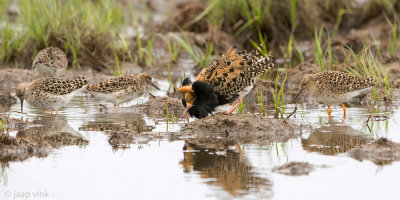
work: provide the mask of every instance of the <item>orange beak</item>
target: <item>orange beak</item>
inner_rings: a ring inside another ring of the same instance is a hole
[[[192,106],[192,104],[187,104],[187,105],[183,113],[182,117],[183,119],[186,115],[188,111]]]

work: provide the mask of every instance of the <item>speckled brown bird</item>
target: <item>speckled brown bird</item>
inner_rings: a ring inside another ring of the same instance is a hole
[[[32,64],[32,67],[34,71],[43,76],[48,76],[52,77],[54,76],[58,76],[66,70],[68,65],[68,61],[66,56],[64,52],[60,49],[56,47],[48,47],[38,52]]]
[[[245,51],[236,51],[236,47],[232,47],[223,55],[215,60],[201,71],[197,76],[193,83],[188,77],[183,81],[182,86],[177,90],[181,93],[185,93],[182,102],[185,107],[184,116],[188,111],[191,116],[198,118],[204,118],[213,112],[217,106],[231,103],[237,100],[239,101],[226,113],[230,114],[235,110],[242,101],[242,97],[246,95],[252,88],[256,78],[267,71],[274,66],[273,59],[271,56],[262,56],[258,49],[248,53]]]
[[[20,99],[21,103],[21,112],[23,112],[23,103],[25,99],[30,105],[37,107],[48,109],[53,113],[54,109],[58,115],[58,109],[62,107],[68,103],[72,99],[76,93],[80,92],[88,83],[87,77],[81,77],[74,79],[66,80],[59,78],[48,77],[44,77],[29,83],[21,83],[16,89],[16,96]]]
[[[106,101],[111,102],[117,107],[119,104],[133,100],[138,97],[148,94],[154,88],[158,90],[160,89],[152,82],[152,78],[148,74],[142,73],[137,75],[125,75],[112,78],[86,87],[85,90],[94,96],[98,99]]]
[[[331,109],[330,105],[335,105],[340,103],[343,109],[344,113],[344,118],[346,118],[346,109],[343,103],[349,101],[353,98],[371,89],[372,86],[374,86],[374,78],[360,78],[352,74],[344,72],[338,71],[326,71],[313,74],[309,74],[304,76],[301,81],[301,89],[295,98],[304,90],[308,90],[310,94],[320,102],[328,106],[328,110],[327,112],[330,117]]]

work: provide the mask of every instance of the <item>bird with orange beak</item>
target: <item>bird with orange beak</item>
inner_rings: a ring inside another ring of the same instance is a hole
[[[185,107],[184,116],[188,113],[193,117],[200,118],[206,117],[214,111],[217,106],[228,104],[238,100],[236,104],[225,113],[231,114],[240,104],[243,100],[242,98],[252,89],[256,79],[261,75],[267,72],[270,68],[274,66],[273,58],[270,56],[263,56],[258,49],[254,50],[249,53],[245,51],[236,51],[236,47],[232,47],[219,58],[215,60],[201,71],[193,82],[188,78],[184,79],[182,85],[177,91],[184,94],[182,102]]]

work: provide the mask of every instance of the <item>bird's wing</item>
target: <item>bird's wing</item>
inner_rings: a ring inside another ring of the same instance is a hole
[[[137,84],[137,81],[135,77],[134,76],[126,75],[124,76],[122,76],[114,77],[110,79],[91,85],[86,88],[86,90],[90,91],[106,93],[111,93],[126,89],[131,86]]]
[[[66,80],[59,78],[44,78],[40,79],[34,83],[33,88],[33,90],[41,90],[45,92],[53,94],[60,95],[68,94],[76,90],[80,89],[86,85],[87,85],[88,81],[86,77],[80,77],[74,79]]]
[[[205,82],[209,84],[213,87],[215,92],[219,95],[228,97],[233,96],[237,96],[239,92],[243,90],[248,86],[249,86],[253,83],[255,78],[264,73],[272,67],[274,66],[273,59],[271,56],[266,57],[266,56],[261,55],[257,49],[249,53],[245,51],[237,52],[235,47],[228,50],[225,54],[215,60],[209,65],[202,70],[196,78],[196,81],[200,81]]]
[[[318,82],[317,84],[325,85],[323,87],[327,88],[333,92],[339,94],[341,94],[354,91],[363,89],[371,87],[374,85],[374,78],[360,78],[350,73],[343,72],[339,71],[325,71],[327,72],[323,72],[316,74],[316,78]]]

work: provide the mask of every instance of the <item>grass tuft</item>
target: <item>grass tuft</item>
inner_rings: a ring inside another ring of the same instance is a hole
[[[274,114],[274,118],[277,119],[279,118],[282,119],[284,118],[285,111],[287,107],[288,103],[288,100],[285,100],[284,87],[285,82],[287,77],[287,74],[285,74],[284,80],[283,80],[279,89],[278,88],[280,73],[278,72],[276,76],[275,88],[274,89],[273,96],[275,112]]]
[[[374,103],[385,102],[387,103],[392,101],[393,97],[392,92],[394,85],[390,82],[389,82],[387,69],[382,66],[377,57],[373,54],[369,45],[365,45],[361,52],[357,54],[350,49],[350,56],[346,60],[347,66],[352,66],[352,63],[355,63],[355,67],[347,67],[345,70],[359,77],[373,77],[375,80],[375,85],[372,90]],[[384,90],[382,95],[378,90],[379,86],[383,86]]]

